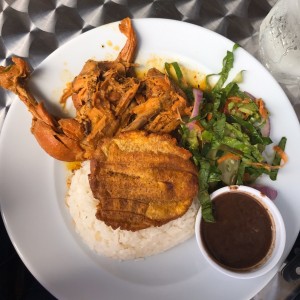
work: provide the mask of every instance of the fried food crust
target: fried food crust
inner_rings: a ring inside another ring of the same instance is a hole
[[[90,185],[94,196],[99,202],[96,217],[114,229],[118,228],[126,230],[134,231],[153,226],[160,226],[183,215],[187,211],[198,191],[198,184],[197,169],[190,160],[191,154],[190,152],[178,146],[176,140],[169,135],[149,134],[143,131],[122,132],[118,137],[104,139],[91,162],[91,173],[89,177]]]

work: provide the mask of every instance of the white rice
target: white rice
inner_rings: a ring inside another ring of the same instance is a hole
[[[89,162],[85,162],[81,168],[75,171],[75,173],[72,177],[70,186],[66,200],[67,206],[75,224],[76,231],[87,245],[95,252],[102,255],[116,259],[124,260],[142,258],[160,253],[169,249],[181,243],[194,235],[194,226],[195,218],[198,208],[197,201],[194,202],[184,216],[159,227],[153,227],[133,232],[118,229],[114,230],[109,226],[95,217],[97,201],[93,196],[89,185],[88,176],[90,171]]]

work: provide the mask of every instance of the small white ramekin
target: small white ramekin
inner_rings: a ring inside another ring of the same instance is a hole
[[[253,188],[245,186],[227,186],[217,190],[211,194],[211,200],[224,193],[228,193],[241,192],[253,197],[263,205],[269,213],[273,222],[274,238],[272,248],[268,255],[261,264],[246,271],[240,271],[226,269],[213,260],[207,251],[202,241],[200,228],[202,216],[200,208],[196,217],[195,228],[195,234],[198,245],[203,256],[210,264],[212,266],[219,271],[229,276],[242,279],[253,278],[264,275],[276,266],[282,256],[285,247],[286,235],[285,226],[281,215],[278,209],[270,199],[259,191]]]

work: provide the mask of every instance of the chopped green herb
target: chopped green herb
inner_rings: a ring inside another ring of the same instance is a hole
[[[272,166],[279,166],[281,162],[282,157],[277,153],[275,153],[275,156],[272,163]],[[285,150],[286,142],[287,141],[286,137],[282,137],[278,145],[279,148],[284,151]],[[278,170],[280,169],[272,169],[270,173],[270,179],[272,180],[276,180],[277,178]]]
[[[192,87],[188,85],[183,76],[183,74],[179,65],[177,62],[167,63],[166,61],[165,65],[165,69],[169,77],[173,79],[177,82],[180,87],[185,93],[186,94],[189,101],[194,101],[194,95],[193,97]],[[176,77],[174,78],[173,74],[171,70],[172,68],[174,69]]]

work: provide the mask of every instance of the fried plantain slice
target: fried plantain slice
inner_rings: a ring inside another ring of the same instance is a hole
[[[160,226],[183,215],[187,211],[198,191],[198,182],[197,169],[190,160],[190,152],[178,146],[176,140],[169,135],[149,134],[142,131],[123,132],[117,137],[105,139],[96,152],[95,158],[91,160],[91,172],[89,180],[94,197],[99,200],[96,216],[114,229],[119,228],[134,231],[153,226]]]

